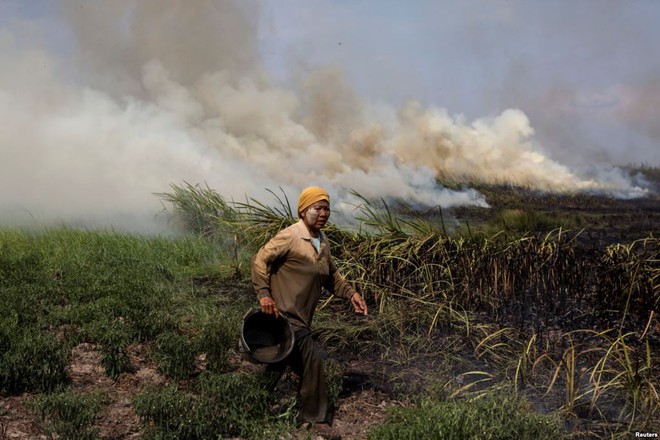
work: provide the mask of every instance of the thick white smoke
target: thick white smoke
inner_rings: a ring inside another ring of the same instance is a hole
[[[314,184],[326,185],[342,199],[350,188],[368,197],[395,197],[427,205],[486,205],[476,190],[452,191],[436,185],[437,174],[519,184],[550,190],[600,189],[628,195],[640,191],[619,175],[609,180],[581,178],[560,164],[549,160],[534,142],[530,121],[520,110],[508,110],[496,117],[466,122],[439,108],[423,108],[411,102],[388,118],[374,118],[371,106],[360,100],[335,68],[312,72],[297,91],[272,87],[259,64],[255,36],[256,3],[223,1],[119,1],[95,3],[73,0],[61,2],[61,13],[74,38],[66,46],[48,50],[44,39],[28,37],[17,24],[0,31],[0,194],[0,220],[13,219],[28,211],[38,218],[116,224],[122,216],[135,228],[139,218],[152,219],[161,203],[152,193],[168,191],[170,183],[204,182],[228,197],[243,198],[245,194],[268,200],[266,189],[281,187],[294,199],[301,188]]]

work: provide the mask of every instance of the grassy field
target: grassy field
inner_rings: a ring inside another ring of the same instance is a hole
[[[360,390],[375,389],[393,403],[382,423],[353,438],[591,438],[630,437],[635,431],[655,432],[660,424],[658,387],[660,334],[656,313],[660,300],[660,244],[657,237],[658,199],[619,202],[594,196],[535,198],[525,192],[492,188],[490,213],[459,211],[412,214],[402,205],[363,200],[359,229],[327,228],[339,267],[365,297],[372,312],[367,318],[352,315],[346,304],[332,298],[322,301],[315,325],[316,337],[332,358],[326,363],[333,403],[340,409]],[[170,205],[172,218],[185,234],[170,238],[138,236],[64,228],[35,230],[0,230],[0,394],[0,439],[18,433],[66,438],[274,438],[288,434],[299,435],[295,425],[297,407],[289,392],[265,393],[258,375],[236,354],[238,331],[243,313],[256,304],[249,282],[249,261],[256,248],[291,220],[288,200],[277,198],[274,207],[251,200],[241,204],[229,203],[211,189],[185,184],[159,196]],[[82,375],[81,354],[96,357],[102,378]],[[636,227],[624,227],[631,206],[648,214]],[[623,216],[606,219],[608,209]],[[552,212],[573,212],[575,216],[556,215]],[[116,426],[132,424],[131,432]],[[610,220],[616,233],[606,231]]]

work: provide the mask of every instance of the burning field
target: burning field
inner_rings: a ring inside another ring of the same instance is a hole
[[[459,114],[420,98],[376,103],[352,85],[352,77],[337,65],[307,65],[293,48],[285,79],[277,71],[267,49],[294,30],[269,31],[278,13],[269,1],[118,1],[93,4],[78,0],[63,0],[34,8],[14,1],[0,2],[0,305],[0,438],[187,438],[307,438],[312,434],[296,427],[295,380],[287,375],[273,394],[266,393],[254,366],[243,361],[236,348],[242,314],[256,303],[249,279],[250,260],[260,245],[293,220],[290,202],[304,186],[321,185],[331,193],[333,214],[327,231],[339,269],[365,297],[371,312],[367,317],[353,316],[342,302],[326,296],[315,318],[315,337],[325,351],[335,428],[344,439],[489,438],[623,438],[659,430],[660,178],[657,148],[657,80],[649,73],[641,87],[616,85],[587,98],[555,84],[533,96],[509,76],[496,88],[507,97],[479,116]],[[587,105],[603,134],[593,138],[577,112]],[[631,138],[614,137],[611,125],[635,128]],[[373,72],[369,82],[391,86],[384,72]],[[509,70],[532,82],[516,59]],[[408,81],[394,81],[401,90],[414,90]],[[310,12],[296,2],[295,16]],[[333,41],[333,51],[350,46]]]

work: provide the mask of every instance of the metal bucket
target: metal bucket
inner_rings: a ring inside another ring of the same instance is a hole
[[[282,314],[277,319],[274,314],[267,314],[258,309],[251,309],[245,315],[241,326],[240,339],[241,348],[245,358],[250,361],[256,363],[275,363],[284,359],[290,354],[294,347],[295,339],[293,330],[288,320]]]

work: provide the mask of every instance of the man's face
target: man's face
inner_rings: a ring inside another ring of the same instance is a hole
[[[307,208],[303,212],[303,220],[308,227],[313,230],[319,230],[324,227],[329,218],[330,214],[330,206],[329,202],[325,201],[319,201]]]

